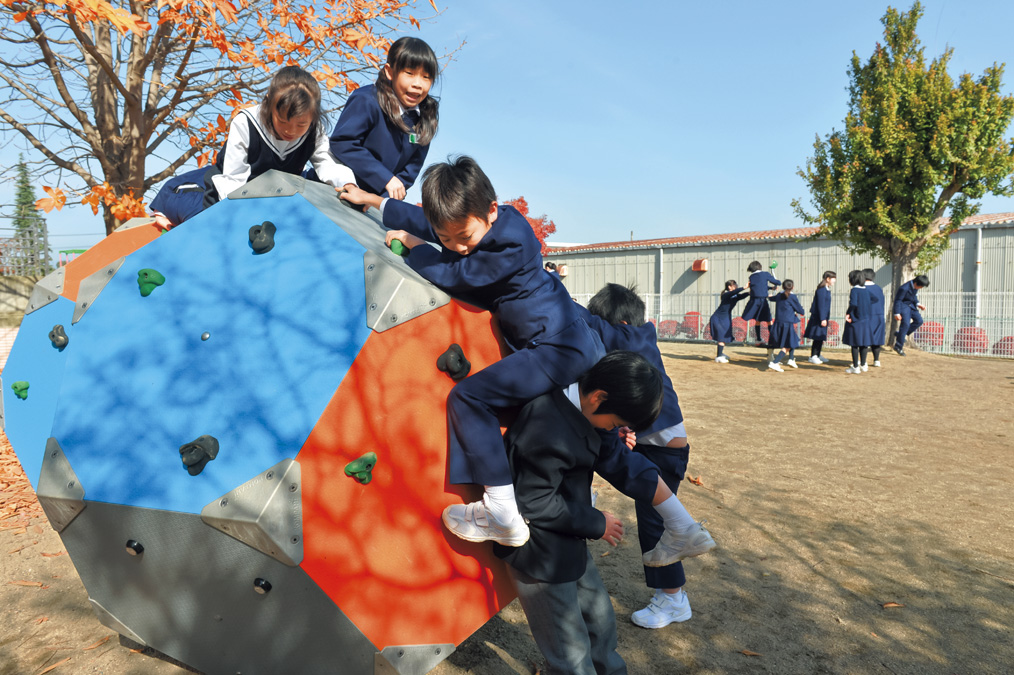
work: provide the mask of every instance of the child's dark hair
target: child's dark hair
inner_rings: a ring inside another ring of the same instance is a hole
[[[544,266],[545,269],[552,271],[557,270],[557,264],[551,261],[547,261]]]
[[[828,279],[836,279],[837,275],[834,271],[825,271],[822,276],[822,280],[818,287],[819,288],[824,285]]]
[[[865,281],[865,276],[861,270],[851,270],[848,275],[848,280],[851,286],[863,285]]]
[[[918,275],[914,280],[915,284],[919,285],[921,287],[928,287],[930,283],[928,277],[925,275]]]
[[[406,133],[415,131],[418,145],[428,145],[437,131],[438,121],[438,101],[431,95],[427,95],[419,104],[420,118],[414,129],[410,129],[402,118],[400,104],[394,92],[392,83],[382,67],[375,84],[379,104],[384,114],[393,124]],[[434,53],[427,43],[418,38],[405,36],[397,40],[388,51],[387,64],[396,76],[401,71],[422,68],[435,84],[439,71],[438,62]]]
[[[789,279],[785,279],[782,283],[782,289],[786,298],[788,297],[791,292],[794,288],[794,284],[793,280]]]
[[[620,350],[609,353],[579,378],[578,383],[582,395],[598,390],[604,391],[607,397],[593,413],[597,414],[614,414],[637,432],[646,429],[657,419],[662,407],[663,380],[661,374],[642,356],[634,352]]]
[[[603,319],[611,325],[617,325],[623,323],[637,327],[643,325],[645,321],[645,302],[636,294],[636,285],[626,287],[610,282],[590,299],[587,308],[590,313]]]
[[[496,195],[491,183],[473,158],[466,156],[460,156],[456,158],[448,158],[448,162],[430,165],[423,174],[422,199],[424,214],[431,225],[437,229],[444,229],[448,224],[464,222],[470,215],[487,221],[491,204],[496,201]]]
[[[748,272],[753,273],[761,270],[762,266],[760,262],[755,260],[751,262],[748,266]]]
[[[738,289],[738,285],[736,281],[730,279],[725,282],[725,290],[727,291],[732,290],[732,287],[737,287]]]
[[[865,281],[874,281],[876,276],[875,271],[871,268],[866,268],[862,270],[864,276]]]
[[[272,112],[277,113],[279,117],[286,120],[309,113],[313,116],[313,120],[307,132],[311,139],[316,139],[324,122],[321,106],[321,97],[319,84],[308,72],[297,66],[287,66],[282,68],[274,75],[266,92],[259,113],[261,124],[277,136],[272,121]]]

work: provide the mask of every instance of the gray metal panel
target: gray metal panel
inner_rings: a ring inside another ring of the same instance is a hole
[[[242,199],[291,196],[303,192],[305,187],[311,183],[300,176],[284,172],[272,170],[239,187],[228,195],[228,199]],[[334,194],[334,189],[328,186],[329,190]]]
[[[47,442],[36,493],[42,507],[54,529],[61,533],[85,508],[85,491],[58,442],[55,438],[50,437]]]
[[[143,638],[139,636],[93,598],[88,598],[96,617],[100,623],[135,642],[143,646],[148,646],[148,644]]]
[[[76,303],[72,319],[72,324],[76,324],[120,268],[126,258],[122,257],[81,280]]]
[[[201,519],[209,525],[289,566],[296,566],[303,561],[302,501],[300,465],[295,460],[286,459],[204,507],[201,512]]]
[[[401,675],[422,675],[428,672],[454,652],[455,648],[453,644],[431,645],[390,646],[375,655],[375,675],[393,675],[397,673]]]
[[[983,230],[981,276],[982,286],[981,291],[988,292],[1007,293],[1008,307],[1014,307],[1014,294],[1009,293],[1014,287],[1014,228],[1010,227],[1002,228],[988,228]],[[1013,309],[1006,315],[1014,315]]]
[[[120,232],[142,226],[151,225],[155,223],[155,217],[136,217],[128,220],[114,230],[116,232]]]
[[[341,673],[372,675],[376,649],[301,568],[287,566],[204,524],[199,516],[88,501],[88,508],[60,535],[91,598],[153,648],[210,675],[276,675],[280,673],[325,674]],[[127,555],[124,545],[130,538],[142,543],[145,552],[135,556]],[[266,595],[254,592],[254,579],[267,579],[273,588]]]
[[[365,296],[367,323],[375,332],[382,332],[449,303],[450,297],[431,284],[424,282],[401,260],[388,250],[385,256],[368,249],[364,255]]]
[[[65,272],[64,268],[60,267],[44,277],[37,282],[31,294],[24,313],[28,314],[55,301],[62,292],[64,285]]]

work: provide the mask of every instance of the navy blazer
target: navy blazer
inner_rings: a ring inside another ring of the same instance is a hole
[[[775,323],[783,323],[794,324],[799,322],[799,318],[797,315],[804,315],[804,310],[796,295],[790,292],[788,297],[782,292],[768,298],[770,301],[775,303]]]
[[[818,323],[829,320],[830,316],[831,302],[831,294],[830,289],[826,286],[822,285],[815,291],[810,310],[810,321]]]
[[[576,304],[557,276],[544,272],[540,244],[527,220],[513,207],[500,205],[495,223],[471,253],[464,256],[448,249],[422,245],[414,247],[406,259],[407,263],[422,276],[455,298],[495,313],[507,343],[515,351],[547,341],[581,319]],[[387,200],[384,205],[383,220],[385,227],[405,230],[429,242],[439,243],[420,207],[395,200]],[[568,345],[573,348],[590,352],[596,347],[590,345]],[[584,329],[589,338],[593,338],[591,331]]]
[[[769,289],[776,288],[781,285],[781,281],[776,279],[769,271],[758,271],[751,274],[749,278],[749,290],[752,298],[764,298],[768,296]]]
[[[379,195],[386,195],[386,185],[393,176],[397,176],[407,189],[413,185],[426,158],[430,146],[411,143],[408,135],[386,117],[380,107],[375,85],[368,85],[355,90],[349,97],[330,138],[331,152],[338,161],[352,169],[359,187]]]
[[[551,583],[574,582],[584,574],[588,557],[586,539],[599,539],[605,532],[605,515],[591,505],[591,488],[593,472],[600,470],[611,472],[623,465],[641,468],[628,471],[639,495],[654,489],[658,481],[658,470],[646,459],[636,453],[623,450],[620,444],[604,443],[598,432],[561,390],[557,389],[534,399],[523,408],[504,438],[520,512],[529,522],[530,540],[521,547],[508,547],[494,543],[494,553],[515,568],[540,581]]]
[[[634,351],[647,359],[663,377],[663,405],[658,420],[647,429],[638,433],[645,436],[682,423],[683,419],[677,396],[671,381],[665,370],[657,343],[656,327],[648,321],[638,328],[624,324],[618,325],[610,324],[600,317],[592,314],[585,308],[578,304],[578,309],[587,323],[600,337],[607,352],[618,350]]]
[[[914,280],[910,280],[899,287],[895,297],[893,309],[894,314],[903,314],[903,309],[907,308],[912,311],[918,311],[918,302],[917,290],[915,287]]]

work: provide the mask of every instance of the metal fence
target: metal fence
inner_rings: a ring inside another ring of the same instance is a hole
[[[42,222],[36,227],[29,227],[22,229],[0,228],[0,275],[11,276],[44,276],[52,269],[46,224]]]
[[[1004,310],[1006,293],[924,292],[919,293],[920,302],[928,308],[922,313],[925,323],[910,339],[922,350],[942,354],[988,356],[1014,358],[1014,317]],[[672,341],[711,342],[708,322],[719,301],[719,294],[684,294],[640,294],[646,305],[647,316],[656,323],[660,340]],[[829,322],[829,337],[825,344],[827,348],[848,347],[839,343],[849,295],[838,289],[832,293],[831,318]],[[733,310],[733,330],[735,339],[746,344],[756,344],[754,322],[744,322]],[[812,290],[797,294],[804,308],[809,309]],[[592,294],[579,294],[572,297],[585,306]],[[797,326],[804,346],[810,342],[802,338],[805,318]],[[767,329],[762,326],[761,335],[764,341],[767,337]],[[885,291],[889,304],[891,294]],[[736,309],[742,310],[742,301]],[[888,329],[891,318],[888,314]]]

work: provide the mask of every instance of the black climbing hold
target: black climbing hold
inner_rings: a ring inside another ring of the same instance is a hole
[[[57,323],[49,333],[49,339],[55,348],[61,351],[66,347],[69,342],[69,339],[66,334],[63,326]]]
[[[267,594],[272,589],[272,585],[266,580],[262,578],[256,578],[254,581],[254,591],[262,595]]]
[[[133,556],[137,556],[144,552],[144,546],[135,540],[131,539],[126,542],[125,547],[127,554]]]
[[[179,449],[183,464],[190,474],[195,476],[201,473],[208,462],[216,458],[219,450],[219,442],[212,435],[203,435],[192,442],[182,445]]]
[[[249,237],[250,245],[255,254],[262,254],[271,250],[274,246],[274,236],[276,232],[276,227],[271,221],[264,221],[263,224],[252,226],[249,231]]]
[[[468,375],[471,366],[470,362],[466,359],[462,349],[458,344],[454,343],[437,359],[437,365],[438,369],[448,374],[453,380],[458,381],[462,379]]]

